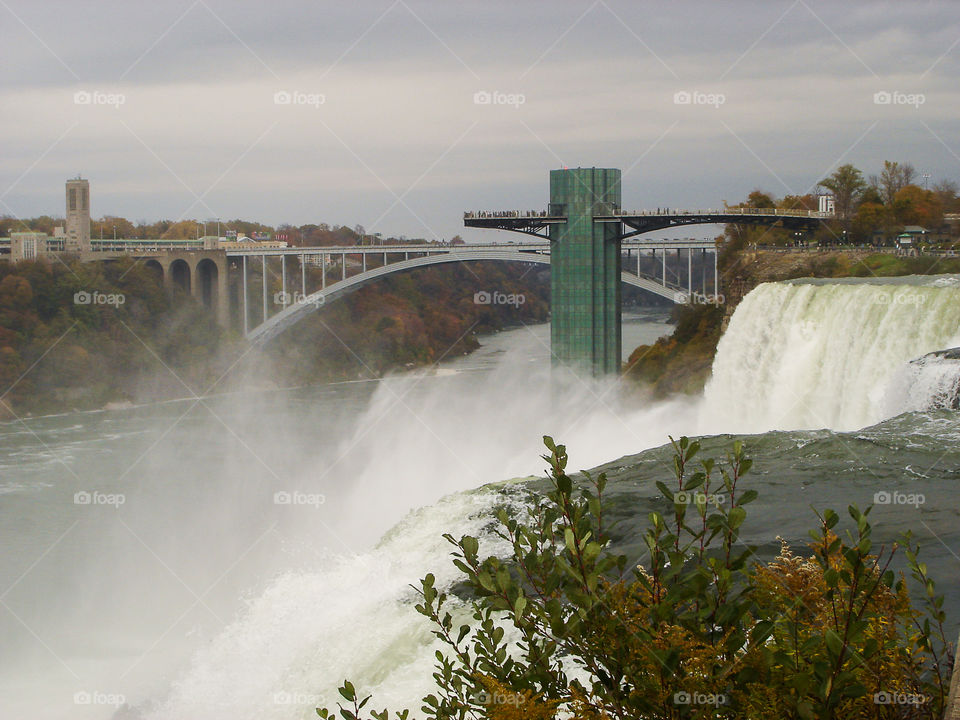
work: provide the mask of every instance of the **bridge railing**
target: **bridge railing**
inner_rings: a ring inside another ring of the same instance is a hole
[[[677,209],[661,209],[655,210],[612,210],[606,217],[657,216],[742,215],[747,216],[767,216],[804,217],[822,219],[833,218],[835,214],[809,210],[782,209],[776,208],[726,208],[699,210]],[[549,215],[547,211],[527,210],[506,210],[502,211],[464,211],[464,219],[476,219],[480,218],[495,219],[563,219],[556,216]]]
[[[491,218],[504,218],[535,219],[542,218],[547,219],[551,218],[556,219],[564,219],[557,216],[550,216],[547,211],[529,210],[507,210],[505,211],[465,211],[463,214],[464,219]]]
[[[693,210],[680,209],[650,210],[632,211],[620,210],[613,212],[611,216],[677,216],[728,215],[804,217],[815,218],[831,218],[835,216],[831,213],[824,213],[816,211],[769,208],[723,208],[719,209]]]

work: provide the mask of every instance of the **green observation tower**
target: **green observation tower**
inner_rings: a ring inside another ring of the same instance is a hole
[[[833,212],[787,209],[723,208],[704,210],[657,209],[626,212],[622,211],[621,170],[608,168],[566,168],[550,171],[549,208],[545,211],[485,211],[464,213],[464,227],[513,231],[550,241],[551,289],[551,344],[554,364],[596,377],[617,375],[621,367],[621,282],[627,282],[676,303],[692,303],[696,291],[705,297],[720,298],[717,268],[718,244],[713,240],[630,240],[646,233],[701,224],[779,227],[799,235],[816,230],[821,224],[833,221]],[[640,252],[661,253],[661,270],[651,275],[641,275]],[[621,274],[622,250],[637,252],[636,273]],[[693,276],[693,252],[701,253],[701,281],[697,289]],[[705,253],[713,254],[713,283],[707,284]],[[518,249],[518,254],[544,252],[536,243]],[[676,252],[676,257],[668,277],[667,254]],[[681,253],[686,252],[687,272],[682,272]]]
[[[595,222],[596,217],[609,216],[621,210],[621,170],[605,168],[576,168],[550,171],[550,217],[565,217],[567,222],[549,225],[551,248],[551,341],[554,364],[567,366],[596,377],[619,374],[621,362],[621,279],[620,226],[612,223]]]

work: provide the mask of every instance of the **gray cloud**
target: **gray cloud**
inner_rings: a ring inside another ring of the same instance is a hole
[[[0,129],[5,147],[0,182],[3,203],[20,216],[61,212],[62,180],[80,171],[92,181],[94,214],[121,214],[132,218],[241,217],[266,221],[357,223],[391,234],[450,237],[459,231],[462,209],[544,205],[548,170],[563,165],[609,165],[626,169],[625,204],[640,206],[715,206],[759,187],[777,194],[805,191],[842,160],[874,173],[884,158],[909,160],[934,177],[960,178],[959,92],[954,83],[960,59],[960,9],[949,3],[777,3],[477,2],[252,3],[203,1],[160,4],[9,2],[1,11]],[[875,92],[923,93],[920,106],[874,103]],[[523,95],[517,106],[473,103],[478,90]],[[123,95],[122,105],[75,104],[74,92]],[[721,104],[675,104],[678,91],[724,97]],[[305,103],[275,104],[277,92],[299,93]]]

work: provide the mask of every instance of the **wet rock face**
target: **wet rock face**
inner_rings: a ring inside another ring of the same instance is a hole
[[[915,390],[921,392],[924,396],[922,403],[923,409],[947,409],[960,410],[960,346],[930,353],[910,362],[916,385]]]
[[[932,352],[913,362],[918,362],[928,358],[935,357],[950,360],[956,360],[960,361],[960,347],[953,348]]]

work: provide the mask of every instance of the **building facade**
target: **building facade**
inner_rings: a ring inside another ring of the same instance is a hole
[[[64,248],[66,252],[73,253],[87,252],[91,251],[90,232],[90,200],[89,181],[80,177],[66,181],[66,227]]]
[[[45,233],[33,232],[16,232],[10,234],[10,259],[13,263],[36,260],[47,252],[47,243],[48,237]]]

